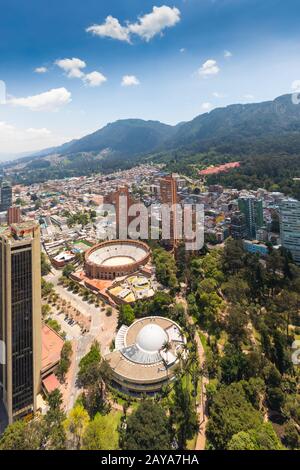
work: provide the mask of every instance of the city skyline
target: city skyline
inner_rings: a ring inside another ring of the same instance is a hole
[[[116,0],[107,5],[91,0],[84,3],[72,2],[72,11],[68,1],[51,3],[51,12],[45,12],[43,6],[32,0],[24,4],[18,0],[4,3],[0,23],[1,51],[0,79],[6,83],[6,104],[0,104],[0,123],[1,153],[12,154],[37,150],[78,138],[118,119],[131,117],[158,120],[172,124],[229,104],[263,101],[294,90],[300,77],[300,68],[297,59],[300,45],[296,11],[299,7],[295,1],[289,1],[290,8],[278,1],[242,1],[180,0],[157,2],[135,0],[125,5]]]

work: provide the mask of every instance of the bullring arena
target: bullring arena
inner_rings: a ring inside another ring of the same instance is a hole
[[[110,240],[94,246],[85,253],[85,271],[87,276],[98,279],[115,279],[113,278],[127,275],[137,271],[142,267],[147,264],[150,258],[151,254],[149,247],[144,242],[132,240]]]

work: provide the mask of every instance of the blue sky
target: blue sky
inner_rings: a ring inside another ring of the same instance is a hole
[[[112,121],[130,117],[158,120],[171,124],[190,119],[213,108],[239,102],[263,101],[291,91],[292,82],[300,78],[300,35],[299,22],[300,6],[298,0],[111,0],[50,0],[0,0],[0,79],[6,83],[6,103],[0,104],[0,154],[32,151],[61,143],[72,138],[80,137]]]

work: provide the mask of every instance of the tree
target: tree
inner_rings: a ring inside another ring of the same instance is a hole
[[[247,363],[247,359],[246,355],[242,352],[240,348],[228,343],[224,348],[224,356],[222,357],[220,362],[222,375],[222,382],[229,384],[233,382],[239,381],[245,377]]]
[[[207,426],[206,433],[210,443],[214,449],[221,450],[226,448],[229,442],[234,435],[242,431],[247,431],[251,429],[256,429],[262,422],[262,416],[252,405],[248,400],[242,384],[240,383],[233,383],[228,386],[221,386],[214,394],[212,403],[209,410],[209,421]]]
[[[107,389],[106,384],[110,381],[111,375],[111,369],[108,362],[102,359],[101,356],[99,344],[95,341],[91,347],[90,351],[81,360],[79,364],[79,370],[77,378],[78,380],[78,384],[85,389],[83,396],[83,402],[91,417],[93,417],[97,412],[103,412],[107,411],[107,399],[106,401]]]
[[[88,425],[83,436],[83,441],[82,448],[85,450],[114,450],[118,449],[118,434],[115,421],[114,419],[111,419],[111,415],[106,415],[104,416],[99,413],[97,413],[92,421]]]
[[[183,387],[182,381],[180,379],[175,381],[174,388],[174,396],[172,405],[170,411],[173,421],[175,425],[178,444],[180,449],[186,449],[187,440],[192,439],[198,429],[198,420],[197,415],[194,404],[192,400],[191,395],[188,389]]]
[[[248,320],[247,316],[243,307],[239,305],[235,305],[230,309],[229,314],[227,318],[226,325],[226,329],[228,333],[230,343],[239,346],[243,343],[247,341],[248,335],[246,329],[247,324]]]
[[[51,312],[51,308],[49,304],[43,304],[42,307],[42,316],[43,318],[47,317],[50,313]]]
[[[64,412],[62,408],[63,403],[62,396],[61,392],[57,389],[48,395],[47,400],[49,408],[46,414],[42,419],[43,439],[43,443],[42,447],[49,450],[58,450],[65,449],[66,445],[66,436],[63,424],[66,417]]]
[[[283,447],[270,423],[264,423],[254,429],[251,429],[247,431],[242,431],[232,436],[232,437],[228,444],[227,449],[230,450],[283,450]]]
[[[46,319],[45,323],[52,329],[57,333],[60,334],[61,330],[61,326],[58,322],[57,320],[51,318],[47,318],[49,319]]]
[[[248,400],[255,408],[260,410],[262,408],[262,404],[264,400],[266,389],[265,383],[263,379],[259,377],[252,377],[247,381],[241,381],[242,386],[243,386],[246,396]]]
[[[149,400],[146,400],[141,403],[137,409],[128,417],[126,433],[125,432],[123,447],[126,450],[169,450],[171,447],[171,436],[168,419],[163,408],[160,405]]]
[[[130,305],[126,304],[124,304],[120,306],[118,318],[118,326],[125,325],[129,326],[134,322],[135,318],[134,310],[133,309]]]
[[[226,240],[226,241],[222,256],[222,260],[223,270],[225,273],[234,274],[238,273],[243,266],[243,261],[245,254],[241,240],[234,240],[230,238]]]
[[[42,276],[46,276],[51,270],[51,266],[47,259],[46,254],[43,252],[41,252],[41,274]]]
[[[239,275],[238,274],[229,277],[229,278],[226,282],[222,284],[222,290],[226,296],[231,302],[241,304],[247,302],[247,297],[250,291],[248,283]]]
[[[295,424],[291,419],[285,426],[284,429],[283,441],[285,445],[289,448],[294,450],[296,449],[300,449],[300,434]]]
[[[75,268],[73,264],[69,263],[63,268],[63,276],[68,277],[69,277],[72,272],[74,272]]]
[[[85,407],[88,411],[90,416],[93,417],[98,412],[104,413],[109,411],[110,406],[107,402],[107,389],[106,384],[110,381],[111,377],[111,369],[107,361],[103,360],[99,363],[95,363],[90,366],[85,378],[85,390],[83,396],[83,403]]]
[[[274,345],[274,362],[278,369],[281,373],[285,373],[292,369],[292,363],[290,357],[290,352],[288,346],[288,342],[286,337],[283,333],[277,330],[273,333]]]
[[[72,343],[69,341],[65,341],[65,342],[61,351],[61,355],[60,360],[56,373],[57,377],[62,381],[64,381],[66,373],[67,373],[71,364],[72,347]]]
[[[92,366],[99,364],[101,359],[100,346],[98,342],[96,341],[95,340],[91,347],[89,352],[80,360],[78,376],[77,376],[79,384],[82,386],[88,385],[90,382],[90,371]]]
[[[24,420],[18,420],[12,424],[7,427],[4,432],[0,439],[0,450],[38,450],[40,447],[40,432],[38,426],[38,424],[32,421],[28,423]]]
[[[164,285],[175,291],[179,288],[179,284],[176,276],[177,274],[177,269],[175,260],[173,256],[168,252],[162,248],[158,248],[153,251],[153,259],[155,266],[157,279]]]
[[[299,427],[300,423],[300,395],[296,393],[289,393],[291,394],[286,394],[285,398],[284,403],[282,406],[282,412],[284,416],[288,419],[292,419]]]
[[[83,437],[90,420],[88,413],[81,404],[77,404],[70,412],[67,418],[64,422],[64,427],[66,432],[72,448],[79,450],[81,446]]]
[[[43,277],[41,282],[42,292],[42,297],[46,297],[51,294],[54,290],[54,285],[50,282],[46,282]]]

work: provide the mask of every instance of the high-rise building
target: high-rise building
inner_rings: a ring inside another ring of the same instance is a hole
[[[2,397],[7,413],[9,423],[36,412],[36,397],[40,389],[41,353],[41,276],[40,253],[40,228],[35,222],[24,222],[19,224],[13,224],[0,234],[0,339],[4,342],[6,351],[4,363],[1,368]]]
[[[255,239],[257,230],[262,227],[264,223],[263,212],[263,207],[262,200],[258,199],[253,196],[243,196],[238,199],[238,204],[240,212],[244,214],[246,220],[247,234],[248,239]]]
[[[180,201],[177,191],[178,191],[177,178],[174,174],[160,178],[160,193],[161,203],[169,206],[174,209],[176,204],[178,204]],[[176,210],[171,210],[170,215],[170,239],[172,245],[176,246],[177,242],[176,235],[177,231],[176,230],[177,221],[176,216]]]
[[[6,211],[11,205],[12,207],[12,188],[11,183],[7,181],[3,181],[1,184],[1,202],[0,206],[2,211]]]
[[[281,242],[282,246],[291,252],[294,261],[298,264],[300,264],[300,202],[294,199],[289,198],[282,201],[280,205],[280,234]]]
[[[232,238],[237,239],[245,239],[247,235],[246,219],[244,214],[239,211],[237,211],[232,214],[231,221],[231,234]]]

